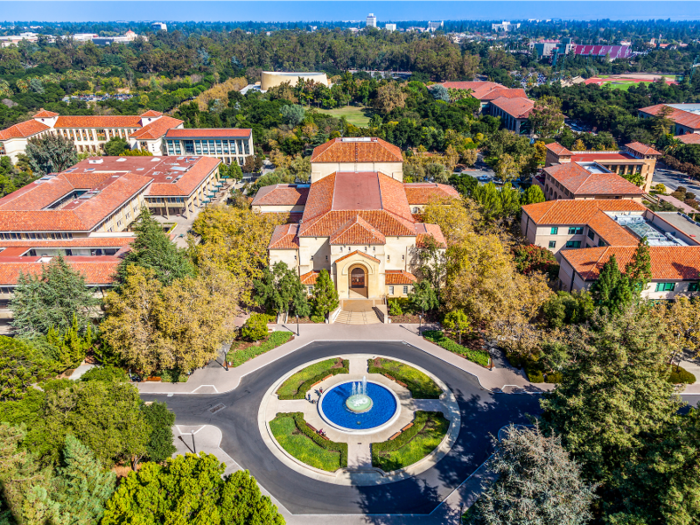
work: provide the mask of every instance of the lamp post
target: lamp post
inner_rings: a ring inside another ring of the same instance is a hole
[[[419,314],[419,326],[418,335],[422,334],[421,333],[422,323],[422,318],[424,314]]]
[[[297,325],[297,335],[299,338],[300,334],[299,317],[297,313],[296,317]]]

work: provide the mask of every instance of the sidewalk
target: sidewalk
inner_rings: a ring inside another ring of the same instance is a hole
[[[387,324],[363,325],[359,338],[357,326],[340,324],[300,325],[300,336],[296,336],[296,324],[276,325],[275,330],[286,330],[294,333],[295,337],[292,341],[228,371],[223,368],[209,367],[196,370],[186,383],[135,383],[141,393],[172,394],[210,394],[223,393],[236,389],[240,383],[241,378],[315,341],[384,341],[405,342],[438,358],[476,377],[482,387],[495,393],[540,393],[553,389],[553,384],[531,384],[523,373],[496,359],[494,368],[489,370],[433,344],[418,335],[418,325]]]

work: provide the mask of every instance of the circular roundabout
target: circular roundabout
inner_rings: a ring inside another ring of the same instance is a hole
[[[258,421],[263,440],[275,457],[298,473],[316,480],[341,485],[365,486],[393,483],[410,478],[431,468],[450,451],[459,433],[461,422],[460,410],[454,394],[438,377],[408,361],[382,355],[338,353],[335,357],[306,362],[282,375],[273,383],[264,396],[259,410]]]

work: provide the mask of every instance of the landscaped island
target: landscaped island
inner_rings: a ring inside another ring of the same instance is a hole
[[[406,387],[411,392],[413,399],[438,399],[442,393],[440,387],[429,377],[424,373],[406,364],[394,360],[379,357],[368,360],[368,372],[381,374],[394,380]]]
[[[280,400],[304,399],[307,391],[316,383],[321,381],[329,376],[348,373],[349,362],[338,357],[329,359],[313,364],[294,374],[290,377],[280,386],[276,392]]]

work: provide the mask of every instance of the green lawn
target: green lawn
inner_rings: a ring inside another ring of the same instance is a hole
[[[443,392],[429,376],[410,366],[400,362],[384,358],[368,359],[368,367],[370,373],[378,373],[385,372],[401,382],[406,384],[413,398],[418,399],[438,399]]]
[[[461,345],[449,338],[440,330],[427,330],[423,332],[423,337],[428,340],[449,351],[462,356],[471,361],[481,365],[481,366],[488,367],[490,363],[490,356],[488,352],[481,350],[472,349]]]
[[[276,392],[280,399],[304,399],[307,389],[301,391],[300,387],[311,380],[318,377],[322,378],[335,371],[344,369],[341,373],[347,373],[347,360],[344,364],[341,358],[331,358],[309,366],[291,376],[280,386]]]
[[[372,444],[372,465],[388,472],[409,466],[417,462],[432,452],[440,443],[444,437],[449,427],[449,421],[438,412],[427,412],[417,411],[413,426],[392,441]]]
[[[290,332],[275,331],[269,335],[267,339],[262,341],[259,345],[253,345],[246,348],[240,348],[244,344],[240,342],[234,342],[226,357],[227,361],[231,362],[233,367],[237,367],[250,360],[288,342],[291,338],[293,334]]]
[[[331,115],[337,118],[345,117],[348,122],[349,123],[359,127],[368,127],[371,116],[371,111],[369,108],[357,106],[347,106],[345,107],[331,110],[323,109],[316,109],[316,111]]]
[[[327,471],[332,472],[341,467],[341,453],[337,451],[329,450],[323,448],[314,442],[311,438],[300,432],[290,414],[278,414],[276,418],[270,422],[270,428],[275,438],[282,448],[294,457],[304,463],[316,468]]]

